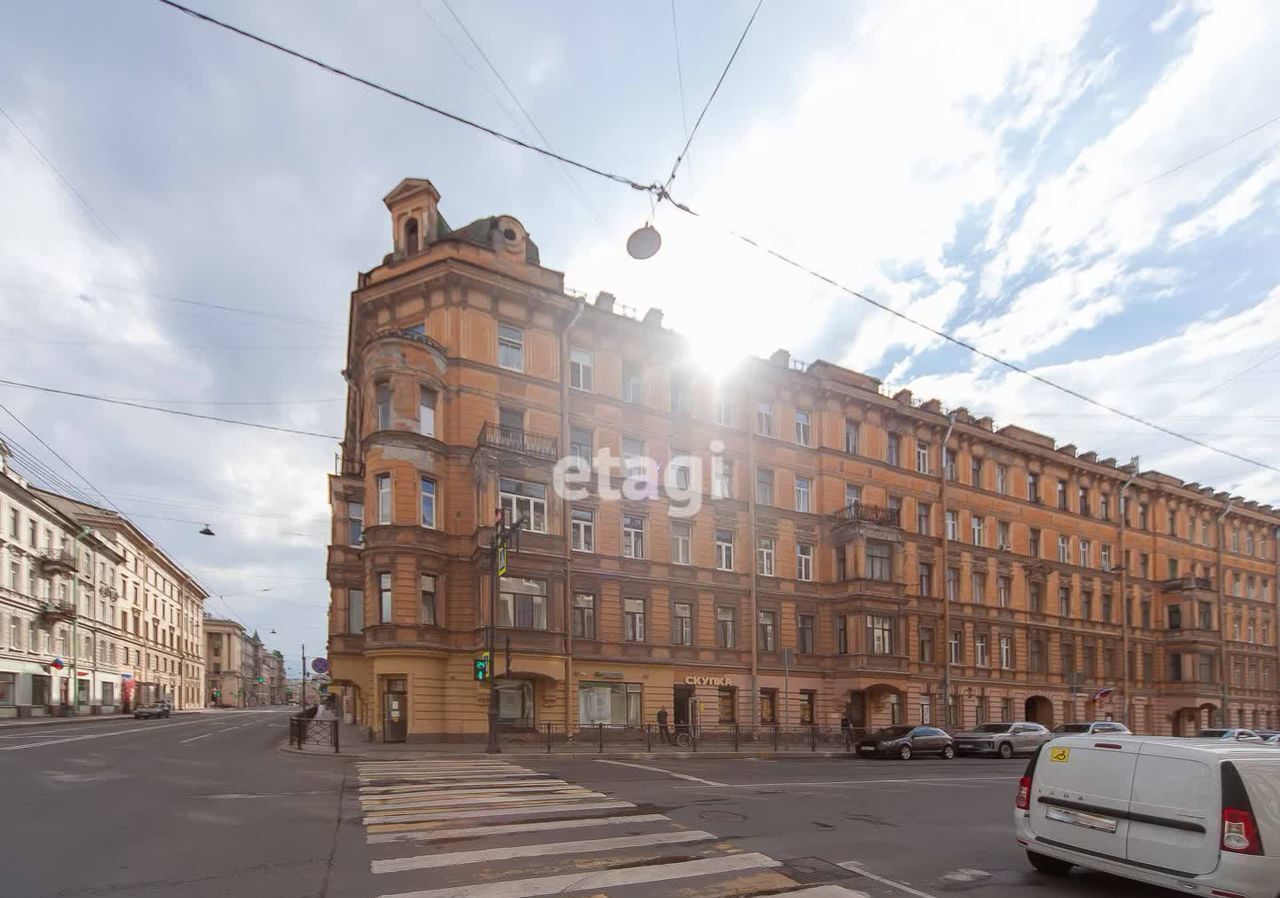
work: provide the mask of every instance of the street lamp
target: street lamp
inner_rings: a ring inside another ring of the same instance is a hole
[[[199,532],[200,535],[209,536],[215,536],[214,532],[208,524],[205,524],[203,528]]]

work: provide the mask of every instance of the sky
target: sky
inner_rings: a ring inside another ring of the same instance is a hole
[[[1280,503],[1280,412],[1271,401],[1280,359],[1280,10],[1268,2],[805,2],[765,0],[670,189],[697,217],[319,70],[148,0],[46,2],[0,6],[0,138],[0,378],[323,434],[342,433],[345,319],[357,272],[376,266],[392,244],[383,197],[403,176],[431,178],[455,227],[484,215],[514,214],[573,291],[609,291],[638,312],[658,306],[713,373],[742,353],[835,361],[944,402],[1117,458],[1269,503]],[[607,4],[473,0],[190,1],[191,6],[446,110],[644,184],[664,181],[756,4],[748,1]],[[0,421],[0,434],[67,483],[126,512],[210,590],[209,612],[242,620],[296,664],[325,644],[326,474],[335,468],[336,440],[252,429],[0,385]],[[950,343],[741,242],[734,232],[1009,363],[1203,444],[1199,445],[1088,404]],[[664,237],[661,252],[643,263],[625,255],[626,235],[650,220]]]

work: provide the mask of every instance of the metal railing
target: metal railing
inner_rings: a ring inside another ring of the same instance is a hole
[[[340,753],[339,720],[335,717],[320,718],[316,716],[319,706],[311,706],[305,710],[289,717],[289,740],[291,745],[303,751],[307,746],[324,747],[332,747],[334,753]]]
[[[492,422],[486,422],[479,435],[478,441],[480,445],[515,451],[553,460],[558,457],[558,440],[552,436],[515,428],[501,426]]]
[[[47,568],[59,568],[69,570],[74,570],[78,568],[76,554],[70,550],[64,549],[45,549],[40,553],[39,558],[41,565]]]
[[[723,724],[714,726],[589,724],[567,727],[563,724],[542,724],[500,724],[498,730],[499,745],[503,747],[539,750],[549,753],[624,751],[640,752],[757,751],[790,751],[827,752],[852,751],[852,743],[868,731],[860,727],[843,731],[838,727],[816,725],[784,726],[773,724]]]
[[[446,352],[446,348],[437,341],[426,335],[421,327],[411,327],[409,328],[388,328],[377,331],[368,338],[366,345],[380,339],[389,338],[397,338],[412,341],[442,352]]]
[[[833,517],[837,523],[856,521],[898,527],[900,526],[900,509],[891,508],[858,502],[848,505],[834,513]]]

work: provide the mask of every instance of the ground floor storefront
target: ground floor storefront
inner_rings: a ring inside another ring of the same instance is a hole
[[[73,713],[79,716],[113,714],[121,710],[122,688],[120,674],[93,670],[78,670],[74,672],[65,667],[61,670],[38,662],[20,661],[0,661],[0,718],[26,718],[63,715]]]

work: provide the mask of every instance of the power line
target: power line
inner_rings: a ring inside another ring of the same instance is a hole
[[[1142,183],[1129,188],[1113,197],[1112,201],[1126,196],[1141,187],[1148,186],[1158,181],[1237,143],[1242,140],[1280,121],[1280,115],[1233,137],[1226,141],[1206,151],[1152,177]]]
[[[664,192],[670,187],[676,176],[679,167],[684,159],[699,128],[706,114],[716,97],[752,26],[763,3],[763,0],[757,0],[756,5],[744,29],[717,82],[697,118],[692,129],[688,134],[684,147],[676,159],[669,176],[663,187]]]
[[[448,0],[441,0],[444,6],[510,98],[541,140],[543,146],[550,150],[554,149],[550,140],[536,122],[455,10]],[[608,225],[603,216],[586,195],[581,186],[568,171],[560,169],[571,187],[577,194],[589,211],[594,215],[601,227],[607,229]],[[426,10],[419,3],[419,7],[426,15]]]
[[[83,474],[61,455],[36,433],[20,418],[4,404],[0,403],[0,408],[16,422],[42,446],[94,492],[99,496],[113,509],[119,513],[119,508]]]
[[[0,113],[26,142],[41,160],[62,183],[76,200],[117,243],[124,243],[119,236],[69,180],[50,159],[16,122],[3,107],[0,107]]]
[[[213,25],[391,97],[400,100],[511,144],[640,191],[655,192],[660,188],[655,184],[645,185],[627,178],[569,158],[451,112],[330,64],[238,27],[170,0],[157,0],[161,3],[199,20]]]
[[[322,433],[198,413],[149,405],[130,401],[114,399],[97,395],[30,384],[0,378],[0,384],[15,387],[141,409],[190,418],[205,420],[271,431],[340,441],[342,437]]]
[[[687,117],[687,104],[683,77],[676,0],[671,0],[670,4],[675,61],[679,92],[681,117],[683,134],[687,141],[691,138]]]
[[[1280,356],[1280,349],[1258,360],[1241,370],[1208,388],[1189,401],[1194,402],[1207,396],[1221,387],[1253,371],[1262,365]]]

